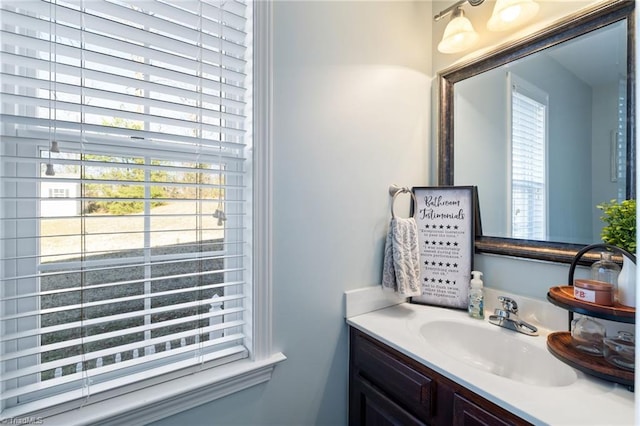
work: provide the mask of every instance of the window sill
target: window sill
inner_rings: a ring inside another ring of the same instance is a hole
[[[247,359],[216,367],[215,374],[205,371],[165,382],[89,405],[46,418],[45,422],[52,424],[79,425],[89,424],[96,425],[144,425],[212,401],[270,380],[276,365],[287,358],[281,353],[277,353],[264,360],[252,361]]]

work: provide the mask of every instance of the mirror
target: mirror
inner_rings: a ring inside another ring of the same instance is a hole
[[[439,73],[440,86],[438,164],[438,184],[443,185],[477,185],[483,235],[476,237],[476,251],[568,263],[584,245],[600,242],[601,220],[597,204],[614,199],[635,198],[634,59],[633,13],[634,1],[596,6],[531,36],[470,62]]]

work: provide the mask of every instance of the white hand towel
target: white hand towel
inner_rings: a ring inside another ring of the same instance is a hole
[[[383,278],[382,283],[383,289],[393,290],[402,295],[407,296],[421,296],[419,255],[417,225],[413,218],[392,218],[390,223],[385,245],[385,250],[383,264]]]

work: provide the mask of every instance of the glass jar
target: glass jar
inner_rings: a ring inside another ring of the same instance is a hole
[[[573,346],[577,349],[588,354],[595,356],[603,356],[604,346],[603,341],[605,334],[605,327],[599,322],[587,316],[583,316],[573,320],[571,324],[571,338]]]
[[[621,270],[620,266],[612,261],[612,253],[604,251],[600,253],[600,259],[592,264],[591,269],[591,279],[594,280],[609,283],[613,285],[613,295],[617,294],[617,286],[618,276]]]
[[[604,350],[604,356],[607,361],[614,366],[633,371],[635,368],[635,339],[633,333],[620,330],[615,338],[603,338]]]

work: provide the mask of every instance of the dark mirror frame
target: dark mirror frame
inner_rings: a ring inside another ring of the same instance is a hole
[[[473,76],[509,63],[619,21],[627,19],[627,171],[626,182],[628,199],[635,198],[635,157],[635,70],[634,1],[622,1],[618,0],[597,5],[568,17],[549,27],[516,42],[501,46],[492,52],[471,61],[448,68],[438,73],[439,87],[438,140],[438,185],[454,185],[454,84]],[[574,257],[585,245],[484,236],[477,236],[475,240],[475,252],[480,253],[490,253],[525,258],[564,263],[571,263]]]

